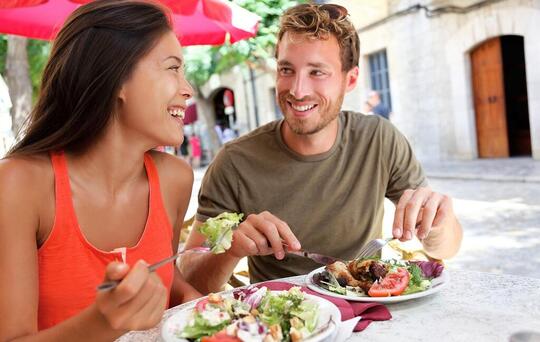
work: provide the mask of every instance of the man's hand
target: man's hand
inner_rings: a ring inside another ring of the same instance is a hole
[[[401,241],[411,240],[415,233],[419,240],[422,240],[432,233],[456,220],[453,212],[453,208],[451,198],[445,195],[433,191],[429,188],[425,187],[414,190],[409,189],[404,192],[397,205],[393,225],[393,236]]]
[[[291,250],[298,250],[302,247],[299,242],[287,224],[267,211],[257,214],[250,214],[234,231],[232,245],[227,253],[238,258],[255,255],[268,255],[273,253],[277,259],[283,259],[285,255],[284,246],[284,242]]]

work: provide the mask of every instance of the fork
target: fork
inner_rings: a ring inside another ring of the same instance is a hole
[[[153,264],[148,266],[149,272],[153,272],[162,266],[177,259],[181,255],[185,253],[205,253],[210,251],[209,247],[200,246],[202,247],[196,247],[181,251],[169,257],[163,259]],[[119,280],[113,280],[104,282],[97,286],[97,291],[104,291],[111,290],[117,287],[120,282]]]
[[[393,240],[394,240],[393,236],[392,238],[380,239],[374,239],[370,241],[365,245],[363,246],[358,255],[357,258],[363,258],[372,256],[381,249],[389,242]]]

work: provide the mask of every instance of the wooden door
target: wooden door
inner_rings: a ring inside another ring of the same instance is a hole
[[[503,67],[501,43],[499,38],[494,38],[484,43],[472,51],[471,55],[473,88],[476,123],[476,127],[478,146],[478,153],[480,158],[486,158],[509,157],[509,147],[506,117],[506,108],[505,101]]]

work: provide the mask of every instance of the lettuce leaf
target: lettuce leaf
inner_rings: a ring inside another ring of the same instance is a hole
[[[233,229],[237,227],[243,216],[243,214],[231,213],[224,212],[213,218],[209,218],[206,222],[199,227],[198,231],[206,237],[208,245],[211,247],[211,252],[215,254],[223,253],[231,247],[233,234]]]

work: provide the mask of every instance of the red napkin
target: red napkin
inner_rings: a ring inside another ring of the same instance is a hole
[[[301,287],[301,290],[306,293],[326,299],[335,304],[341,312],[341,319],[344,321],[361,315],[362,318],[355,327],[353,331],[357,332],[362,331],[373,321],[382,321],[391,319],[392,316],[387,307],[380,303],[358,302],[350,302],[344,299],[324,295],[313,291],[305,287]],[[270,290],[287,290],[297,285],[285,282],[275,281],[261,283],[256,285],[257,287],[261,286],[265,286]]]

